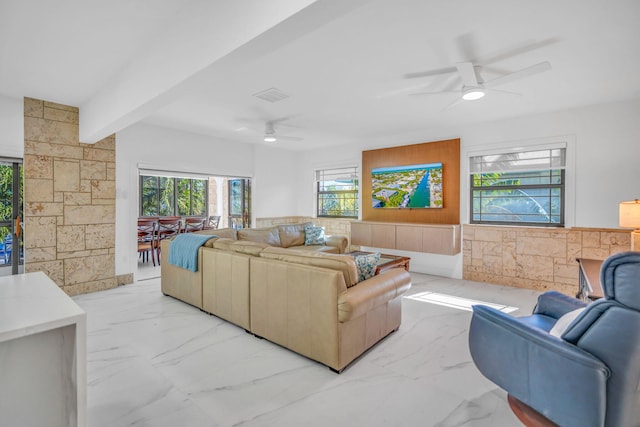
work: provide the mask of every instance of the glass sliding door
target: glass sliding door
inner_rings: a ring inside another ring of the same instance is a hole
[[[22,265],[24,260],[23,241],[23,214],[22,210],[23,200],[23,170],[21,160],[13,159],[0,159],[0,267],[2,271],[0,275],[18,274]]]
[[[228,183],[229,205],[229,226],[237,229],[250,227],[251,214],[250,210],[251,202],[251,179],[229,179]]]

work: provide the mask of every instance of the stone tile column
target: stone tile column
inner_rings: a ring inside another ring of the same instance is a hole
[[[107,289],[117,286],[115,274],[115,134],[92,145],[79,143],[78,108],[29,98],[24,98],[24,182],[25,272],[43,271],[69,295]]]

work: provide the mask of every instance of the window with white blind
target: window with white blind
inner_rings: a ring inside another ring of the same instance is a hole
[[[471,223],[482,224],[528,225],[558,227],[564,226],[566,146],[540,149],[531,148],[526,151],[515,151],[469,157]]]
[[[358,218],[358,184],[359,180],[357,167],[346,167],[339,168],[316,170],[317,217],[352,218]]]

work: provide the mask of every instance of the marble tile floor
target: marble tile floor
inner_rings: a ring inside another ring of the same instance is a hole
[[[158,263],[155,267],[151,261],[144,262],[138,259],[137,268],[134,279],[136,281],[145,281],[150,279],[159,278],[161,275],[161,268]]]
[[[269,342],[255,337],[235,326],[161,293],[159,279],[149,279],[106,291],[77,296],[73,298],[88,314],[88,425],[95,427],[106,426],[367,426],[494,426],[505,427],[521,425],[509,409],[504,392],[480,375],[471,360],[466,342],[471,312],[407,298],[403,299],[403,322],[399,330],[388,337],[338,375],[322,365]],[[436,292],[516,307],[515,315],[529,314],[539,293],[532,291],[412,273],[413,285],[409,293]]]

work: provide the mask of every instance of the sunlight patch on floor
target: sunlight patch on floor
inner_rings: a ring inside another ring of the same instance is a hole
[[[432,292],[423,292],[414,295],[406,296],[404,298],[448,307],[463,310],[472,311],[472,305],[485,305],[506,313],[510,313],[518,310],[518,307],[506,306],[506,305],[487,302],[478,300],[474,300],[450,295]]]

